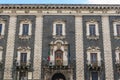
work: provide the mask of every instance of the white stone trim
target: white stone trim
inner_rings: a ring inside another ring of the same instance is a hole
[[[62,36],[65,36],[66,35],[65,28],[65,22],[61,21],[55,21],[53,24],[53,36],[56,36],[56,25],[58,24],[62,24]]]
[[[89,33],[90,29],[89,31],[89,25],[94,24],[95,26],[95,32],[96,36],[99,36],[99,31],[98,22],[86,22],[86,35],[89,36],[90,36],[90,31]]]
[[[32,79],[32,72],[28,72],[28,79]]]
[[[21,37],[23,33],[22,29],[23,31],[23,24],[29,24],[29,26],[28,35],[32,35],[32,23],[29,19],[28,22],[26,19],[24,22],[24,20],[20,22],[19,34]]]
[[[113,33],[114,31],[114,36],[118,36],[117,31],[117,25],[119,24],[120,26],[120,21],[116,22],[113,22],[113,31],[114,29]]]
[[[26,48],[20,48],[22,47],[18,48],[18,50],[17,54],[18,52],[17,57],[17,61],[20,66],[20,61],[21,53],[27,53],[27,65],[29,65],[30,61],[30,56],[31,52],[29,47],[25,49]]]
[[[2,57],[3,51],[0,50],[0,63],[2,61]]]
[[[99,50],[91,49],[93,50],[88,50],[87,52],[87,56],[88,64],[91,64],[91,54],[93,53],[97,53],[97,60],[99,63],[102,59],[101,58],[101,52]]]
[[[116,58],[116,62],[119,61],[120,61],[119,57],[120,51],[116,50],[115,52],[116,56],[115,60]]]

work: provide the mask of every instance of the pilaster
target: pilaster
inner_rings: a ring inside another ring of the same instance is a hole
[[[84,61],[83,48],[83,33],[82,29],[83,31],[82,26],[82,16],[75,16],[75,29],[76,33],[75,31],[76,40],[75,43],[76,41],[76,79],[74,80],[84,80]]]
[[[16,16],[10,16],[10,18],[8,30],[8,35],[7,44],[6,53],[5,66],[4,76],[4,80],[12,80],[12,69],[13,65],[11,64],[13,64],[13,60],[14,48],[15,37],[16,25]]]
[[[113,67],[112,64],[113,66],[112,59],[112,54],[111,47],[110,36],[110,32],[109,21],[109,17],[107,16],[102,16],[102,24],[103,34],[103,38],[104,52],[105,66],[105,79],[108,80],[114,80],[113,73]]]
[[[34,80],[41,80],[41,72],[42,74],[41,70],[41,66],[42,62],[41,63],[42,58],[41,60],[42,54],[42,32],[43,28],[42,30],[43,24],[43,17],[41,16],[36,16],[36,24],[35,35],[35,39],[34,52],[34,62],[33,66],[34,64],[34,69],[33,76]]]

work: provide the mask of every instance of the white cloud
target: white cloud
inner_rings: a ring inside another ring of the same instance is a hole
[[[88,0],[89,4],[120,4],[120,0]]]

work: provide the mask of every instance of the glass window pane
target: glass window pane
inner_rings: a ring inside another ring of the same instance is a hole
[[[91,24],[90,23],[89,28],[90,35],[95,35],[95,24]]]
[[[27,61],[27,53],[21,53],[21,61],[22,63],[26,63]]]
[[[92,80],[98,80],[98,72],[93,72],[91,73],[92,75]]]
[[[91,53],[91,62],[96,62],[97,60],[97,53]]]
[[[2,24],[0,24],[0,35],[2,31]]]
[[[120,36],[120,24],[116,25],[117,29],[117,35]]]
[[[28,35],[29,28],[29,24],[23,24],[23,35]]]
[[[62,34],[62,24],[56,24],[56,35],[57,35],[61,36]]]

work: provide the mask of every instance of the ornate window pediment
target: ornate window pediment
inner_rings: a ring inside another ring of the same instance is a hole
[[[98,47],[93,47],[95,46],[91,47],[88,47],[87,50],[87,64],[93,66],[97,67],[95,66],[101,66],[101,59],[102,61],[101,56],[100,48]]]
[[[57,39],[64,38],[65,38],[66,33],[65,30],[65,22],[64,21],[58,20],[59,21],[55,21],[53,24],[53,38],[59,38]]]
[[[18,65],[29,65],[30,63],[30,58],[31,48],[29,47],[18,47],[17,57],[17,61]]]
[[[120,20],[114,20],[113,24],[113,28],[114,32],[113,30],[114,34],[115,39],[120,39]]]
[[[50,64],[58,66],[62,65],[61,66],[65,65],[63,66],[68,65],[68,43],[65,41],[59,40],[55,40],[57,41],[52,41],[50,44],[50,53],[49,57],[50,61],[49,59]]]
[[[94,20],[87,21],[86,24],[86,35],[88,39],[99,39],[99,31],[98,22],[93,19]]]
[[[25,20],[21,20],[20,24],[19,33],[19,38],[23,39],[27,39],[31,38],[32,32],[32,24],[31,20],[27,19],[23,19]]]
[[[6,23],[4,19],[0,18],[0,39],[3,38],[4,38],[5,32],[5,23]]]

